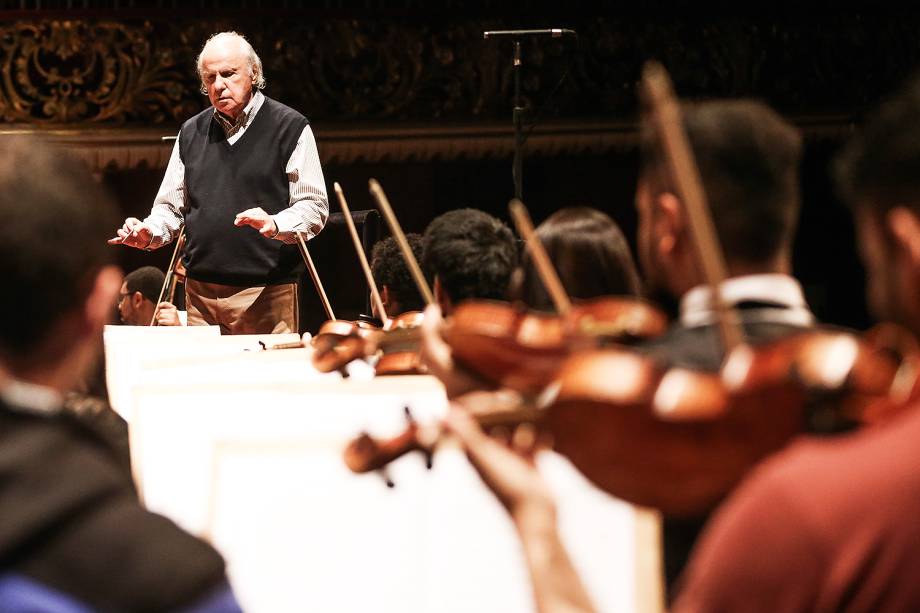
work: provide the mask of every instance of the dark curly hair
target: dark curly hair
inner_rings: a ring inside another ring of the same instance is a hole
[[[429,278],[438,278],[441,285],[454,304],[467,299],[506,299],[511,276],[517,263],[517,248],[514,235],[503,222],[482,211],[466,208],[448,212],[434,219],[427,228],[424,235],[423,266]]]
[[[403,312],[419,310],[423,310],[425,306],[424,301],[414,281],[404,260],[395,238],[389,237],[376,243],[372,249],[371,264],[372,275],[379,288],[386,286],[393,299],[398,303]],[[422,237],[416,233],[410,233],[405,236],[416,259],[421,260],[423,254]]]
[[[128,293],[140,292],[148,301],[156,304],[163,286],[165,278],[163,271],[156,267],[152,266],[144,266],[133,271],[125,276],[125,282]]]

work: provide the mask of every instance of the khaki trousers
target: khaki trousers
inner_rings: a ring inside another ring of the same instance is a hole
[[[188,325],[219,325],[222,334],[261,334],[298,332],[298,315],[297,284],[293,283],[260,287],[241,287],[202,282],[188,278],[185,285]]]

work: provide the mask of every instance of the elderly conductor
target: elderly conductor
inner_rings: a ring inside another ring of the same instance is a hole
[[[176,239],[184,223],[187,239],[183,261],[187,269],[186,293],[189,325],[220,325],[222,333],[245,334],[298,331],[298,315],[296,282],[300,257],[296,244],[298,232],[307,241],[322,230],[328,215],[327,193],[313,134],[305,116],[265,95],[261,60],[246,39],[233,31],[213,35],[202,48],[197,64],[202,86],[213,106],[183,123],[150,215],[145,219],[127,218],[110,243],[154,250]]]

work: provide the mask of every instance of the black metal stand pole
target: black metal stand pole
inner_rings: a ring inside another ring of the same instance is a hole
[[[523,117],[524,109],[521,105],[521,71],[522,67],[521,54],[521,40],[514,40],[513,66],[514,78],[514,105],[513,112],[514,142],[514,152],[512,174],[515,198],[523,200],[523,146],[524,142],[523,129]]]

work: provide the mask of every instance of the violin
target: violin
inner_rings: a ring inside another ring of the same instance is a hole
[[[410,311],[393,318],[388,317],[352,219],[341,186],[336,182],[334,186],[360,262],[383,324],[382,328],[365,326],[358,322],[325,322],[314,341],[313,365],[323,373],[341,369],[349,362],[381,352],[376,367],[376,375],[422,374],[425,370],[420,360],[418,327],[422,324],[423,314],[418,311]],[[384,213],[401,249],[404,258],[410,257],[416,268],[410,264],[410,271],[418,271],[419,278],[424,282],[404,235],[379,184],[371,179],[371,191]],[[432,296],[429,288],[427,294],[421,289],[423,296]]]
[[[381,353],[374,370],[378,376],[413,374],[424,374],[425,370],[424,366],[421,362],[419,348],[420,340],[418,332],[424,317],[421,311],[409,311],[389,320],[389,324],[383,332],[375,339],[376,347]]]
[[[381,327],[377,322],[362,318],[354,321],[337,319],[302,234],[297,232],[298,247],[328,317],[311,340],[314,351],[312,360],[315,367],[321,372],[331,372],[343,368],[359,351],[363,350],[364,340]],[[358,250],[359,257],[368,275],[369,268],[357,237],[357,233],[341,188],[337,182],[334,184],[345,214],[345,218]],[[372,295],[379,301],[379,296],[371,278]],[[381,304],[379,312],[384,323],[388,320]]]
[[[650,357],[626,348],[593,349],[570,355],[538,402],[512,405],[476,407],[472,414],[485,427],[531,422],[552,438],[554,450],[569,459],[594,485],[630,503],[655,508],[672,517],[696,517],[711,511],[761,459],[785,446],[795,436],[808,431],[831,432],[883,422],[920,397],[917,351],[902,356],[869,337],[863,338],[844,332],[818,329],[755,347],[743,345],[729,355],[720,373],[665,367]],[[389,440],[376,440],[363,433],[344,450],[347,467],[358,473],[380,470],[392,461],[412,451],[422,450],[429,460],[442,434],[438,426],[422,427],[411,421],[405,432]]]
[[[719,374],[673,369],[666,370],[634,354],[613,350],[590,351],[573,356],[560,371],[551,410],[547,411],[542,426],[552,433],[556,448],[601,488],[635,504],[654,507],[672,516],[698,516],[713,509],[754,465],[801,433],[833,433],[886,421],[918,397],[917,352],[900,356],[881,346],[871,336],[860,338],[846,331],[812,330],[758,346],[742,345],[728,355]]]
[[[469,301],[459,304],[442,331],[442,337],[451,348],[454,359],[464,368],[489,383],[532,394],[542,389],[558,370],[563,360],[574,352],[609,344],[629,344],[661,335],[667,330],[668,321],[666,315],[656,307],[640,299],[623,297],[600,297],[573,304],[535,230],[523,202],[515,199],[509,205],[511,216],[531,255],[537,272],[555,307],[556,314],[526,311],[517,305],[485,301]]]
[[[330,327],[326,331],[322,327],[319,334],[311,341],[314,349],[313,364],[320,372],[331,372],[342,368],[351,361],[369,357],[381,352],[375,368],[377,375],[423,374],[424,369],[420,362],[419,351],[420,336],[418,332],[423,316],[422,312],[410,311],[389,320],[385,329],[373,328],[360,328],[349,321],[326,322]]]
[[[573,353],[589,348],[612,343],[630,344],[664,334],[668,324],[666,315],[651,304],[632,298],[602,297],[574,305],[562,316],[525,310],[517,305],[485,301],[470,301],[459,304],[442,329],[442,336],[451,347],[453,357],[460,365],[490,383],[529,393],[537,393],[551,380],[565,359]]]

